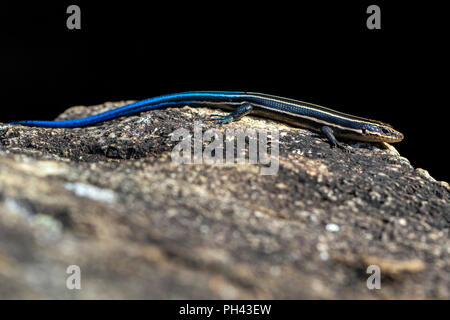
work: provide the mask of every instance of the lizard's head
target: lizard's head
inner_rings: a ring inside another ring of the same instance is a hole
[[[386,142],[390,143],[399,142],[403,140],[404,136],[402,133],[396,130],[389,125],[384,123],[379,122],[375,123],[367,123],[363,125],[362,132],[365,141],[374,142]]]

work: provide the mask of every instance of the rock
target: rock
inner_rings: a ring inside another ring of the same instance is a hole
[[[171,152],[178,141],[171,141],[171,134],[180,127],[194,133],[194,123],[218,110],[185,108],[156,110],[86,128],[54,129],[0,125],[0,291],[0,298],[56,298],[79,299],[99,298],[198,299],[288,299],[316,298],[323,299],[450,298],[449,230],[450,214],[450,192],[446,183],[436,181],[424,170],[416,169],[391,146],[350,142],[351,153],[332,148],[325,139],[312,132],[252,116],[224,126],[203,122],[203,129],[216,128],[223,132],[227,129],[266,128],[279,130],[279,169],[275,175],[260,175],[261,164],[179,164],[172,161]],[[71,108],[58,119],[78,118],[114,108],[125,103],[107,103],[99,106]],[[72,265],[80,266],[82,290],[66,290],[67,268]],[[380,290],[366,288],[367,267],[373,264],[380,266],[382,278]]]

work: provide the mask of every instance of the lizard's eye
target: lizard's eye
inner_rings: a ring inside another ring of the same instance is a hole
[[[388,129],[384,128],[382,128],[382,132],[385,134],[388,134],[390,131]]]
[[[366,134],[366,129],[364,128],[362,128],[362,134]]]

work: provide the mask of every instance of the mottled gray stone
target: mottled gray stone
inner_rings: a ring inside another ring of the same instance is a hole
[[[259,175],[258,165],[180,165],[171,161],[170,153],[174,144],[168,135],[181,126],[193,131],[193,122],[217,111],[185,107],[181,109],[156,110],[86,128],[68,129],[49,129],[2,125],[0,131],[0,298],[149,298],[225,299],[242,298],[318,298],[323,299],[450,298],[449,230],[450,214],[450,195],[448,184],[435,181],[426,171],[413,169],[414,159],[401,158],[394,150],[377,145],[352,143],[350,154],[330,147],[326,140],[314,133],[266,120],[248,117],[226,126],[205,123],[203,128],[278,128],[280,132],[280,167],[276,176]],[[118,103],[107,103],[99,106],[70,108],[59,119],[77,118],[113,108]],[[82,290],[66,290],[66,268],[70,265],[79,265],[82,273]],[[366,268],[372,264],[380,266],[382,274],[381,290],[368,290]]]

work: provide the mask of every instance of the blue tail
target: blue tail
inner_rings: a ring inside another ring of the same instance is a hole
[[[188,92],[164,95],[140,101],[120,107],[119,108],[88,117],[73,120],[55,121],[28,120],[11,122],[10,124],[14,125],[18,124],[28,126],[56,128],[71,128],[88,126],[120,117],[154,109],[172,106],[182,106],[189,104],[197,103],[202,100],[213,99],[219,97],[225,99],[242,92],[206,91],[195,91],[191,92]]]

